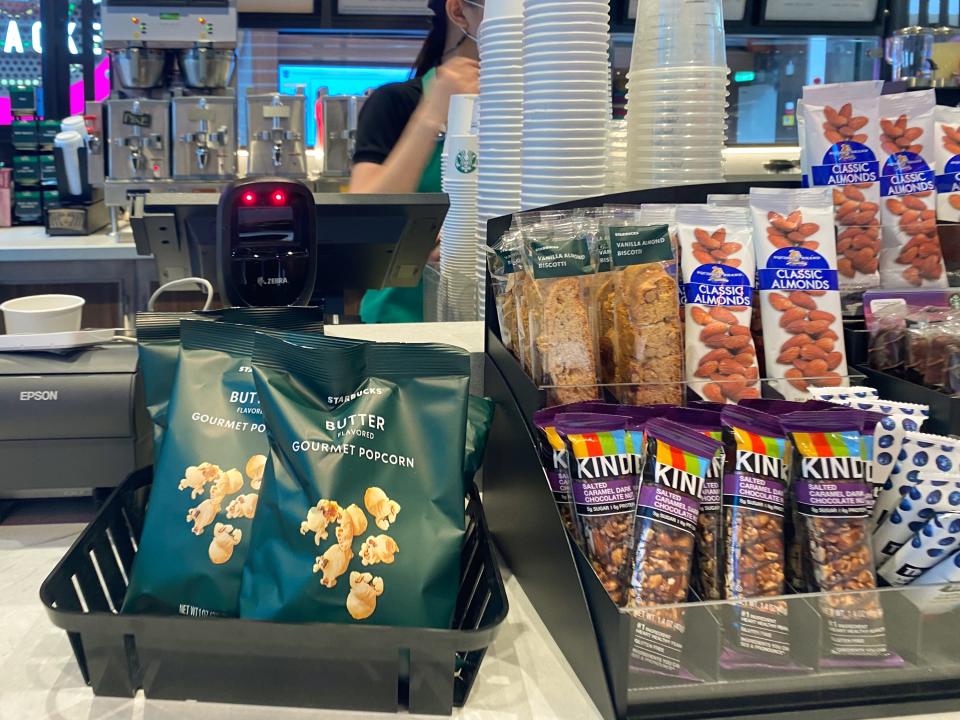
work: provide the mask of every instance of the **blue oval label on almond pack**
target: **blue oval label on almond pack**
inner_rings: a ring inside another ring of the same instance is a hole
[[[936,178],[936,191],[943,193],[951,193],[960,192],[960,154],[951,158],[944,166]]]
[[[693,272],[689,282],[684,284],[684,299],[686,303],[709,306],[730,306],[747,307],[752,304],[752,289],[750,279],[740,269],[718,264],[707,264],[697,267]]]
[[[904,151],[889,156],[882,166],[880,182],[882,197],[903,196],[921,192],[927,192],[935,189],[935,173],[921,156],[908,151]]]
[[[880,174],[880,165],[873,151],[863,144],[850,141],[845,141],[834,144],[827,150],[820,165],[815,165],[810,169],[814,186],[840,186],[859,183],[878,182]]]
[[[806,291],[838,291],[838,272],[832,268],[824,257],[817,252],[804,248],[793,247],[777,249],[768,259],[767,266],[759,271],[759,290]]]

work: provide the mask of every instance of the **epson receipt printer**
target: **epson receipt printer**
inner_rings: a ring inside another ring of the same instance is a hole
[[[0,353],[0,404],[4,420],[0,426],[0,498],[41,497],[78,494],[97,488],[116,486],[133,471],[150,463],[150,435],[148,419],[137,408],[137,346],[130,344],[111,344],[72,352],[64,355],[45,353]]]

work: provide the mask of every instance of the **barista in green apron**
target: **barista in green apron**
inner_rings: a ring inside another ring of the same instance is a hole
[[[386,85],[376,90],[367,100],[359,118],[350,193],[391,193],[440,192],[442,139],[451,94],[478,93],[479,77],[478,53],[475,39],[483,14],[483,5],[473,0],[430,0],[429,4],[434,13],[433,26],[416,61],[414,78],[405,82]],[[369,323],[419,322],[423,319],[423,289],[419,286],[415,288],[368,291],[362,300],[360,312],[363,321]]]

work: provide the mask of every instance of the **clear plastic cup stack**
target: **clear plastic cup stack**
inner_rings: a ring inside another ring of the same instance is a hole
[[[728,95],[728,76],[721,0],[640,0],[628,82],[627,111],[627,134],[629,185],[636,189],[667,185],[723,182],[723,150],[725,145]]]

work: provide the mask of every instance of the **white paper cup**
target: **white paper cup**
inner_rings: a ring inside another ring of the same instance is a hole
[[[6,333],[11,335],[67,332],[75,332],[81,330],[82,312],[85,302],[84,298],[72,295],[56,294],[46,294],[18,298],[6,301],[0,307],[5,323]]]

